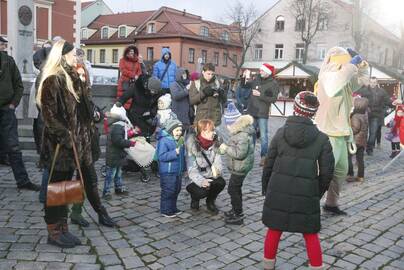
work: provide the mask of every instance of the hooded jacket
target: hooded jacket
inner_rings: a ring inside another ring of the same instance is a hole
[[[351,125],[354,137],[355,142],[357,146],[366,147],[367,143],[368,129],[368,119],[367,114],[368,104],[368,100],[365,98],[355,98],[354,101],[354,110],[351,116]]]
[[[180,175],[184,171],[185,167],[185,148],[183,143],[180,147],[179,155],[176,154],[177,143],[171,134],[169,134],[165,129],[161,129],[157,136],[158,141],[157,148],[157,157],[159,165],[159,174],[171,174]]]
[[[253,137],[255,133],[255,130],[253,126],[253,118],[248,115],[243,115],[236,120],[236,122],[229,127],[230,138],[226,143],[227,146],[226,153],[228,157],[227,165],[229,170],[231,174],[246,175],[252,169],[254,161],[254,148]]]
[[[22,97],[24,88],[19,70],[14,60],[11,56],[8,56],[6,52],[0,52],[0,109],[11,104],[17,107]]]
[[[172,100],[171,108],[183,125],[191,125],[190,118],[190,113],[189,92],[187,88],[182,77],[185,72],[185,70],[181,68],[178,68],[176,74],[176,81],[170,84],[170,89]]]
[[[108,121],[109,133],[107,138],[106,157],[106,165],[110,167],[117,167],[122,166],[125,158],[127,154],[124,149],[130,147],[130,141],[126,138],[125,129],[125,123],[119,117],[109,116]]]
[[[298,116],[290,116],[283,127],[278,130],[271,143],[263,170],[262,181],[263,193],[265,197],[262,220],[265,225],[271,229],[290,232],[311,233],[317,233],[320,229],[320,199],[328,188],[333,175],[334,167],[334,159],[331,145],[328,138],[324,133],[320,132],[310,119]]]
[[[154,64],[153,71],[153,76],[154,76],[160,79],[161,83],[161,88],[169,89],[170,88],[170,84],[176,81],[176,72],[177,68],[176,63],[172,60],[171,53],[169,48],[163,48],[162,51],[161,59],[157,62]],[[169,60],[166,63],[163,56],[168,53],[170,56]],[[167,71],[164,75],[164,77],[162,77],[165,69],[166,69],[167,65],[169,65]]]

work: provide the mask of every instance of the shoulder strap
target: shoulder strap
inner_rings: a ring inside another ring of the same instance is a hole
[[[204,158],[210,167],[212,167],[212,163],[210,161],[207,157],[203,150],[204,149],[201,149],[201,153]]]
[[[171,65],[171,61],[169,61],[166,65],[165,70],[164,70],[162,75],[160,79],[162,81],[167,72],[170,65]]]

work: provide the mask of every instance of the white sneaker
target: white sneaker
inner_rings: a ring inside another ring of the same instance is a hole
[[[176,217],[178,215],[174,214],[162,214],[163,217],[172,218]]]

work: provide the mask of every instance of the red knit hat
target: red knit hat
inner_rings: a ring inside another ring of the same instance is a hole
[[[267,63],[263,63],[261,67],[260,66],[260,70],[262,70],[266,73],[270,75],[274,76],[275,72],[275,67]]]
[[[302,91],[297,94],[295,98],[294,107],[294,115],[299,116],[307,117],[310,118],[314,117],[315,113],[316,113],[319,106],[319,102],[317,98],[312,92],[308,91]]]

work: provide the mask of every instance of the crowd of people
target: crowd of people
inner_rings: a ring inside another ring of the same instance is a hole
[[[364,153],[373,154],[378,131],[383,124],[385,109],[390,106],[396,108],[386,138],[392,142],[392,158],[397,154],[404,143],[404,107],[398,99],[392,102],[384,90],[377,86],[377,78],[372,78],[366,83],[368,63],[354,51],[336,47],[329,50],[320,71],[318,81],[313,90],[298,93],[294,100],[294,112],[276,132],[270,143],[268,137],[269,108],[277,99],[279,92],[275,68],[266,63],[261,66],[258,76],[252,79],[247,71],[243,74],[236,104],[230,100],[222,82],[215,76],[215,65],[208,63],[203,65],[201,73],[190,72],[176,65],[168,48],[163,48],[161,58],[148,73],[136,46],[127,47],[119,64],[121,75],[118,82],[117,98],[104,124],[108,132],[106,158],[106,175],[101,197],[99,193],[94,163],[99,159],[99,134],[96,124],[104,117],[92,100],[88,63],[83,60],[84,52],[59,37],[47,44],[33,56],[39,74],[32,90],[37,110],[33,112],[35,135],[43,174],[41,188],[31,182],[25,169],[18,143],[17,126],[14,110],[22,96],[23,87],[19,71],[12,58],[5,53],[3,46],[0,51],[1,74],[0,117],[2,150],[8,157],[18,188],[40,191],[40,200],[44,205],[44,218],[48,231],[48,243],[64,248],[69,248],[81,244],[80,240],[68,230],[68,204],[54,205],[47,200],[47,191],[51,185],[71,180],[77,170],[84,184],[84,191],[101,224],[113,228],[116,224],[106,211],[101,198],[108,200],[112,197],[111,187],[117,196],[129,195],[122,176],[122,171],[128,149],[142,143],[141,137],[149,143],[154,136],[157,140],[155,153],[161,190],[160,213],[167,218],[179,217],[182,211],[176,207],[184,176],[190,179],[185,189],[190,195],[190,207],[192,211],[200,211],[200,200],[206,200],[206,209],[215,216],[220,212],[215,202],[228,182],[231,210],[223,213],[225,224],[242,225],[244,220],[242,186],[254,163],[255,146],[259,138],[261,147],[259,164],[262,168],[262,194],[265,198],[263,207],[262,222],[268,227],[264,247],[264,269],[274,269],[278,245],[282,232],[303,233],[311,269],[322,269],[323,265],[321,248],[318,233],[320,229],[320,199],[326,194],[323,210],[338,215],[347,214],[338,206],[342,181],[364,181]],[[72,205],[70,217],[72,222],[84,227],[90,225],[81,215],[83,203],[79,201]],[[357,178],[354,174],[352,159],[355,154],[358,167]],[[223,166],[227,166],[231,175],[228,180],[223,177]],[[0,38],[0,47],[5,45],[6,39]]]

